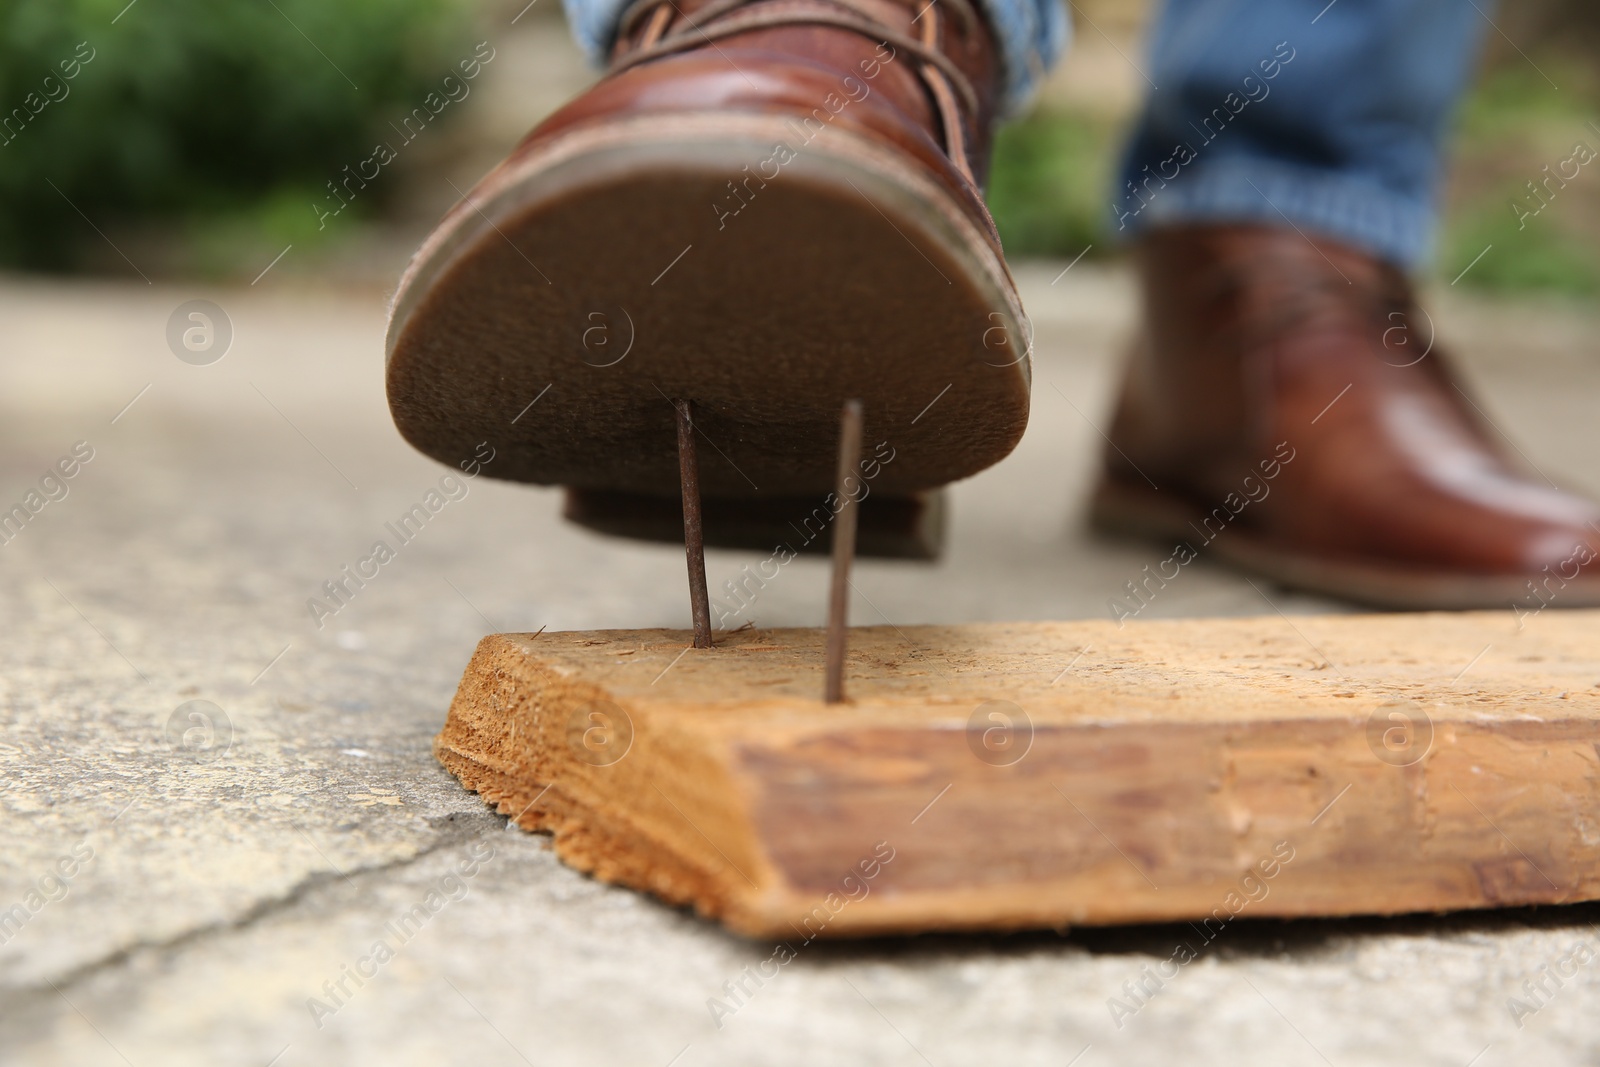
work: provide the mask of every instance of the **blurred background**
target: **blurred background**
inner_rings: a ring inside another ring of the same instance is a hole
[[[23,501],[76,442],[95,459],[0,549],[0,914],[15,910],[76,842],[92,843],[95,860],[17,935],[0,928],[0,1063],[63,1067],[361,1064],[866,1064],[1151,1065],[1381,1064],[1444,1067],[1600,1063],[1600,969],[1590,968],[1526,1025],[1505,1004],[1593,932],[1594,906],[1375,920],[1248,924],[1126,1028],[1106,1001],[1172,953],[1172,927],[920,939],[815,947],[723,1031],[705,1001],[772,951],[560,864],[541,835],[515,833],[437,763],[430,748],[474,645],[485,632],[676,626],[688,622],[682,548],[598,538],[561,521],[559,491],[481,478],[332,620],[306,608],[445,472],[398,437],[383,395],[384,296],[432,224],[534,124],[593,79],[553,0],[0,0],[0,511]],[[949,551],[939,563],[861,560],[853,623],[1106,618],[1113,599],[1170,547],[1092,537],[1082,520],[1120,357],[1136,315],[1132,278],[1107,239],[1107,177],[1143,81],[1136,69],[1148,0],[1073,0],[1077,43],[1027,116],[1001,133],[991,198],[1037,338],[1031,427],[1011,458],[951,488]],[[1600,173],[1591,166],[1521,232],[1509,202],[1581,140],[1600,149],[1600,11],[1591,0],[1529,0],[1501,5],[1473,92],[1455,123],[1442,250],[1424,291],[1486,412],[1532,464],[1599,497]],[[320,991],[479,842],[492,842],[496,860],[334,1021],[307,1010]],[[1140,618],[1273,615],[1294,643],[1342,604],[1260,585],[1201,560]],[[762,591],[752,619],[764,627],[817,624],[825,615],[826,559],[798,559]],[[710,588],[722,590],[767,554],[708,551]],[[175,340],[199,297],[220,328],[199,348]],[[194,705],[209,705],[210,731],[190,730]],[[1489,651],[1460,648],[1467,669]]]
[[[567,36],[559,0],[258,0],[217,5],[194,0],[60,0],[6,4],[0,43],[0,100],[13,108],[0,126],[0,269],[249,282],[287,248],[275,271],[387,286],[435,219],[521,135],[593,77]],[[1600,9],[1579,0],[1527,0],[1499,12],[1475,89],[1456,121],[1446,220],[1434,273],[1452,279],[1490,242],[1499,248],[1465,277],[1462,284],[1505,293],[1589,297],[1600,289],[1600,181],[1578,182],[1563,192],[1563,211],[1535,217],[1521,234],[1509,202],[1542,167],[1567,158],[1600,96]],[[1071,258],[1092,243],[1091,258],[1116,254],[1105,236],[1108,175],[1142,82],[1132,65],[1152,0],[1083,0],[1075,5],[1076,44],[1027,115],[1000,134],[991,188],[992,205],[1010,255]],[[334,199],[328,184],[365,165],[377,141],[395,144],[398,155],[347,205]],[[480,40],[491,40],[480,75],[464,83],[473,105],[443,96],[440,82]],[[426,124],[401,125],[431,93],[444,103]]]

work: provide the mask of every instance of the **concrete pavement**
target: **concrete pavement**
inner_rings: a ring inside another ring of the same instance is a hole
[[[382,297],[375,293],[260,288],[223,291],[10,279],[0,283],[5,355],[0,362],[0,510],[39,492],[39,511],[0,548],[0,688],[0,1062],[26,1064],[675,1064],[1287,1064],[1581,1064],[1599,1055],[1600,967],[1582,965],[1558,987],[1541,972],[1600,942],[1594,907],[1399,920],[1240,924],[1203,957],[1133,1004],[1124,986],[1171,957],[1182,927],[812,945],[718,1029],[706,1003],[772,950],[562,867],[540,837],[511,830],[435,765],[428,748],[473,645],[485,631],[686,624],[681,551],[598,539],[561,524],[556,493],[475,479],[319,630],[306,604],[447,473],[399,440],[382,401]],[[955,488],[951,551],[941,564],[861,563],[853,618],[864,623],[1106,616],[1106,603],[1158,550],[1096,541],[1080,528],[1081,505],[1132,303],[1126,276],[1085,265],[1033,264],[1018,271],[1039,333],[1033,426],[1010,460]],[[1600,491],[1598,318],[1571,308],[1484,304],[1445,297],[1435,317],[1459,345],[1495,419],[1548,475]],[[1150,604],[1150,617],[1341,610],[1245,581],[1202,560]],[[823,563],[798,560],[751,610],[761,626],[818,623],[825,598]],[[232,323],[228,352],[177,359],[166,335],[175,308],[210,299]],[[713,587],[758,555],[710,552]],[[1525,980],[1547,983],[1537,1012],[1511,1017]]]

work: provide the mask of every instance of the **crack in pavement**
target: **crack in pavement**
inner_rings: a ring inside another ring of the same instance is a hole
[[[0,988],[7,1002],[7,1018],[0,1022],[0,1032],[9,1035],[0,1045],[15,1047],[11,1023],[35,1020],[46,1029],[54,1012],[43,1011],[43,1002],[52,1000],[100,974],[117,968],[141,953],[173,954],[208,940],[246,930],[270,918],[290,911],[319,890],[330,885],[370,879],[407,868],[438,852],[463,845],[486,834],[502,832],[507,819],[486,811],[481,814],[459,813],[428,819],[436,828],[436,838],[412,855],[340,873],[336,868],[310,871],[282,894],[257,901],[233,917],[201,925],[163,939],[136,941],[56,975],[46,975],[40,982]]]

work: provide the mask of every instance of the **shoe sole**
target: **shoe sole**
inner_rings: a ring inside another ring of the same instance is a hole
[[[1090,527],[1106,535],[1172,543],[1183,542],[1241,571],[1262,576],[1281,586],[1375,607],[1396,610],[1468,610],[1502,608],[1522,609],[1519,614],[1541,611],[1541,606],[1582,608],[1600,606],[1600,578],[1583,574],[1566,582],[1546,605],[1529,590],[1528,583],[1544,576],[1531,574],[1475,575],[1417,567],[1344,561],[1284,550],[1242,529],[1226,528],[1208,543],[1200,532],[1205,514],[1132,487],[1103,482],[1095,491],[1090,504]]]
[[[824,497],[772,498],[752,499],[713,498],[702,501],[703,536],[706,547],[765,551],[781,556],[825,554],[831,551],[834,513]],[[871,493],[858,504],[856,548],[857,557],[930,561],[940,558],[945,540],[946,493],[936,490],[904,498]],[[680,499],[600,490],[567,489],[562,517],[569,522],[606,535],[682,544],[684,529]]]
[[[387,341],[387,390],[401,435],[422,452],[455,466],[487,441],[497,452],[482,472],[498,478],[671,497],[679,487],[672,398],[694,401],[704,496],[738,498],[811,496],[832,489],[841,403],[852,396],[865,402],[867,453],[893,454],[872,479],[874,492],[904,496],[972,475],[1008,455],[1026,426],[1030,372],[1022,309],[1001,256],[948,193],[894,152],[837,128],[828,128],[769,180],[744,182],[798,129],[771,116],[708,114],[616,122],[569,132],[502,167],[438,228],[411,262],[393,302]],[[734,199],[734,179],[748,195]]]

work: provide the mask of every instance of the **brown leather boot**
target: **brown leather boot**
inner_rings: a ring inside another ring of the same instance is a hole
[[[1173,572],[1198,555],[1209,555],[1291,586],[1380,606],[1407,608],[1513,607],[1520,616],[1547,606],[1600,605],[1600,506],[1551,485],[1513,461],[1477,405],[1463,390],[1401,272],[1357,250],[1275,227],[1214,225],[1153,232],[1136,252],[1143,293],[1145,334],[1130,359],[1091,516],[1100,529],[1156,535],[1177,546],[1166,569]]]
[[[1009,453],[1027,422],[1029,371],[1021,307],[978,185],[988,154],[998,75],[989,29],[966,0],[638,0],[623,19],[608,76],[542,124],[443,219],[406,270],[393,303],[387,343],[389,404],[401,433],[423,452],[454,465],[486,439],[499,451],[486,475],[600,491],[674,500],[679,492],[672,398],[691,399],[703,437],[701,483],[707,498],[807,498],[831,489],[841,401],[854,396],[865,401],[867,450],[887,441],[872,493],[902,497],[973,474]]]

